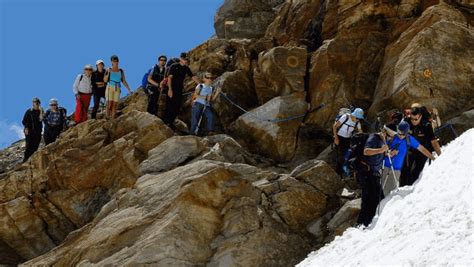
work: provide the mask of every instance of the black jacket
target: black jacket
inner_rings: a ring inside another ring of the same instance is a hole
[[[43,126],[42,122],[40,119],[40,110],[35,110],[31,108],[26,111],[22,121],[23,127],[28,128],[31,133],[37,133],[41,134]]]

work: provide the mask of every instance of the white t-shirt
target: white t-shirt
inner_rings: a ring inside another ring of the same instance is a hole
[[[340,136],[346,138],[350,138],[352,135],[355,129],[357,123],[357,127],[361,132],[361,125],[359,121],[359,123],[355,122],[351,119],[350,114],[344,114],[338,120],[341,124],[340,128],[337,133],[339,137]]]

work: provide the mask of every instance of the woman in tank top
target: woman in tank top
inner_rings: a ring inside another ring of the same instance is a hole
[[[125,78],[125,75],[123,70],[119,68],[119,60],[118,56],[114,55],[111,58],[112,67],[107,70],[104,77],[104,82],[107,82],[106,93],[107,108],[106,111],[106,118],[110,119],[114,119],[116,115],[116,112],[121,93],[121,84],[123,84],[130,94],[132,92]]]

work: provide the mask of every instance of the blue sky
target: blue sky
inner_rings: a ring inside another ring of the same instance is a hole
[[[0,149],[17,140],[22,117],[26,109],[30,107],[32,97],[37,96],[41,98],[44,109],[50,98],[55,97],[59,99],[61,105],[72,111],[74,107],[74,97],[72,91],[72,85],[77,74],[81,72],[85,64],[94,64],[97,59],[103,58],[109,66],[110,55],[115,54],[119,55],[122,67],[125,71],[129,82],[133,89],[137,88],[145,71],[155,63],[158,55],[178,56],[181,51],[188,51],[206,40],[214,34],[213,21],[215,13],[224,0],[0,0]]]

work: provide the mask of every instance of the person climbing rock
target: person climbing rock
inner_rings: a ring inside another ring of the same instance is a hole
[[[195,83],[199,83],[198,78],[193,74],[188,65],[189,61],[187,57],[187,54],[183,52],[180,56],[180,61],[170,66],[168,73],[168,80],[167,84],[168,86],[166,110],[164,118],[164,122],[169,126],[174,129],[174,125],[173,124],[180,110],[182,102],[182,97],[184,86],[184,81],[187,76],[191,77]]]
[[[96,61],[96,69],[92,74],[92,83],[93,99],[94,105],[92,111],[91,117],[92,119],[96,119],[97,113],[99,109],[101,99],[105,99],[105,97],[106,83],[104,82],[105,70],[105,65],[103,60],[101,59],[100,59]]]
[[[357,108],[351,113],[347,113],[343,115],[334,123],[333,128],[334,143],[336,147],[337,153],[337,170],[339,174],[343,173],[342,167],[344,163],[344,156],[348,149],[349,149],[351,136],[356,132],[362,132],[360,120],[364,120],[364,112],[361,108]]]
[[[114,55],[111,58],[112,68],[107,69],[106,73],[104,77],[104,82],[108,83],[107,84],[106,91],[106,98],[107,104],[106,117],[109,119],[114,119],[116,115],[117,107],[120,100],[121,90],[121,83],[123,83],[130,95],[132,92],[127,82],[125,77],[125,73],[123,69],[119,68],[119,60],[118,56]]]
[[[24,131],[26,143],[26,147],[25,149],[23,162],[25,162],[29,159],[32,154],[38,150],[41,140],[42,133],[43,127],[42,120],[43,122],[44,112],[42,106],[41,108],[41,103],[40,98],[33,98],[33,103],[32,108],[29,108],[25,113],[23,118],[22,123],[24,127]]]
[[[64,128],[65,123],[67,119],[67,115],[65,109],[59,107],[57,99],[54,98],[49,101],[49,109],[45,113],[43,121],[44,121],[44,138],[45,146],[55,141],[58,137]]]
[[[392,124],[384,126],[384,129],[388,135],[393,137],[388,143],[390,151],[390,160],[387,154],[384,159],[384,167],[382,173],[382,184],[385,197],[393,190],[397,188],[399,184],[402,167],[408,151],[410,149],[415,149],[422,153],[424,156],[434,160],[434,158],[431,153],[412,136],[409,134],[410,126],[406,121],[402,121],[397,125]],[[393,165],[393,173],[392,171],[392,167]]]
[[[84,68],[84,73],[77,75],[77,76],[73,85],[73,91],[75,95],[76,99],[76,105],[74,117],[75,124],[78,124],[82,122],[87,121],[88,117],[88,112],[91,98],[92,94],[92,77],[93,67],[90,65],[86,65]]]
[[[161,87],[160,85],[165,77],[166,68],[165,67],[167,60],[166,56],[163,55],[158,58],[158,63],[154,66],[147,79],[148,85],[147,83],[146,89],[148,92],[148,105],[147,110],[150,114],[157,115],[158,109],[158,102],[160,94]]]
[[[410,131],[412,136],[431,153],[435,151],[439,157],[441,155],[441,151],[438,139],[434,133],[431,123],[423,117],[423,113],[422,109],[418,107],[415,107],[411,109],[409,117]],[[410,149],[408,152],[407,158],[402,169],[400,177],[400,186],[413,185],[414,183],[419,177],[425,165],[427,158],[423,153],[415,149]]]
[[[380,181],[384,155],[388,151],[388,147],[385,143],[385,137],[383,132],[379,133],[370,134],[365,145],[364,152],[363,151],[364,158],[362,166],[356,173],[357,179],[359,182],[362,190],[361,201],[361,210],[357,219],[357,223],[368,227],[376,213],[377,207],[380,202],[384,197],[383,191],[381,187]]]
[[[197,135],[200,126],[201,118],[205,117],[207,129],[207,133],[211,136],[214,132],[214,114],[211,105],[212,101],[214,101],[218,95],[214,87],[211,85],[215,77],[208,71],[204,76],[204,83],[200,83],[196,88],[193,97],[194,100],[192,106],[191,130],[191,134]]]

